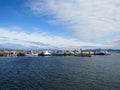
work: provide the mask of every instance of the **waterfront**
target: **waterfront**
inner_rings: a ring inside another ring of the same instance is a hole
[[[118,53],[113,53],[115,54],[104,56],[85,57],[65,56],[58,56],[38,57],[0,57],[0,90],[119,90],[120,88],[120,59],[119,61],[120,54]]]

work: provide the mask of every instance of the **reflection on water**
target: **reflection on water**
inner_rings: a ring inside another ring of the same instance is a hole
[[[119,90],[120,88],[120,65],[119,54],[114,54],[112,55],[108,56],[104,56],[84,57],[64,56],[58,57],[60,56],[48,57],[0,57],[0,90]]]

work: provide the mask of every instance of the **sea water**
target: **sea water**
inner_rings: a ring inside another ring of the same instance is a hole
[[[73,56],[59,56],[41,57],[0,57],[0,90],[120,90],[120,54],[115,53],[115,54],[104,56],[83,57]]]

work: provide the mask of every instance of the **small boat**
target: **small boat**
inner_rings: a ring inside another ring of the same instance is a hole
[[[51,54],[48,50],[44,52],[44,56],[51,56]]]
[[[103,51],[105,52],[105,55],[111,55],[111,53],[107,51]]]
[[[53,56],[63,56],[64,52],[60,51],[55,51],[57,52],[53,52],[52,55]]]
[[[110,55],[112,54],[107,51],[99,51],[101,52],[97,52],[94,54],[99,55]]]

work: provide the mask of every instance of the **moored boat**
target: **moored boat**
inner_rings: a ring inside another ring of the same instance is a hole
[[[98,51],[100,52],[95,52],[95,55],[111,55],[111,53],[107,51]]]
[[[48,50],[44,52],[44,56],[51,56],[51,54]]]

